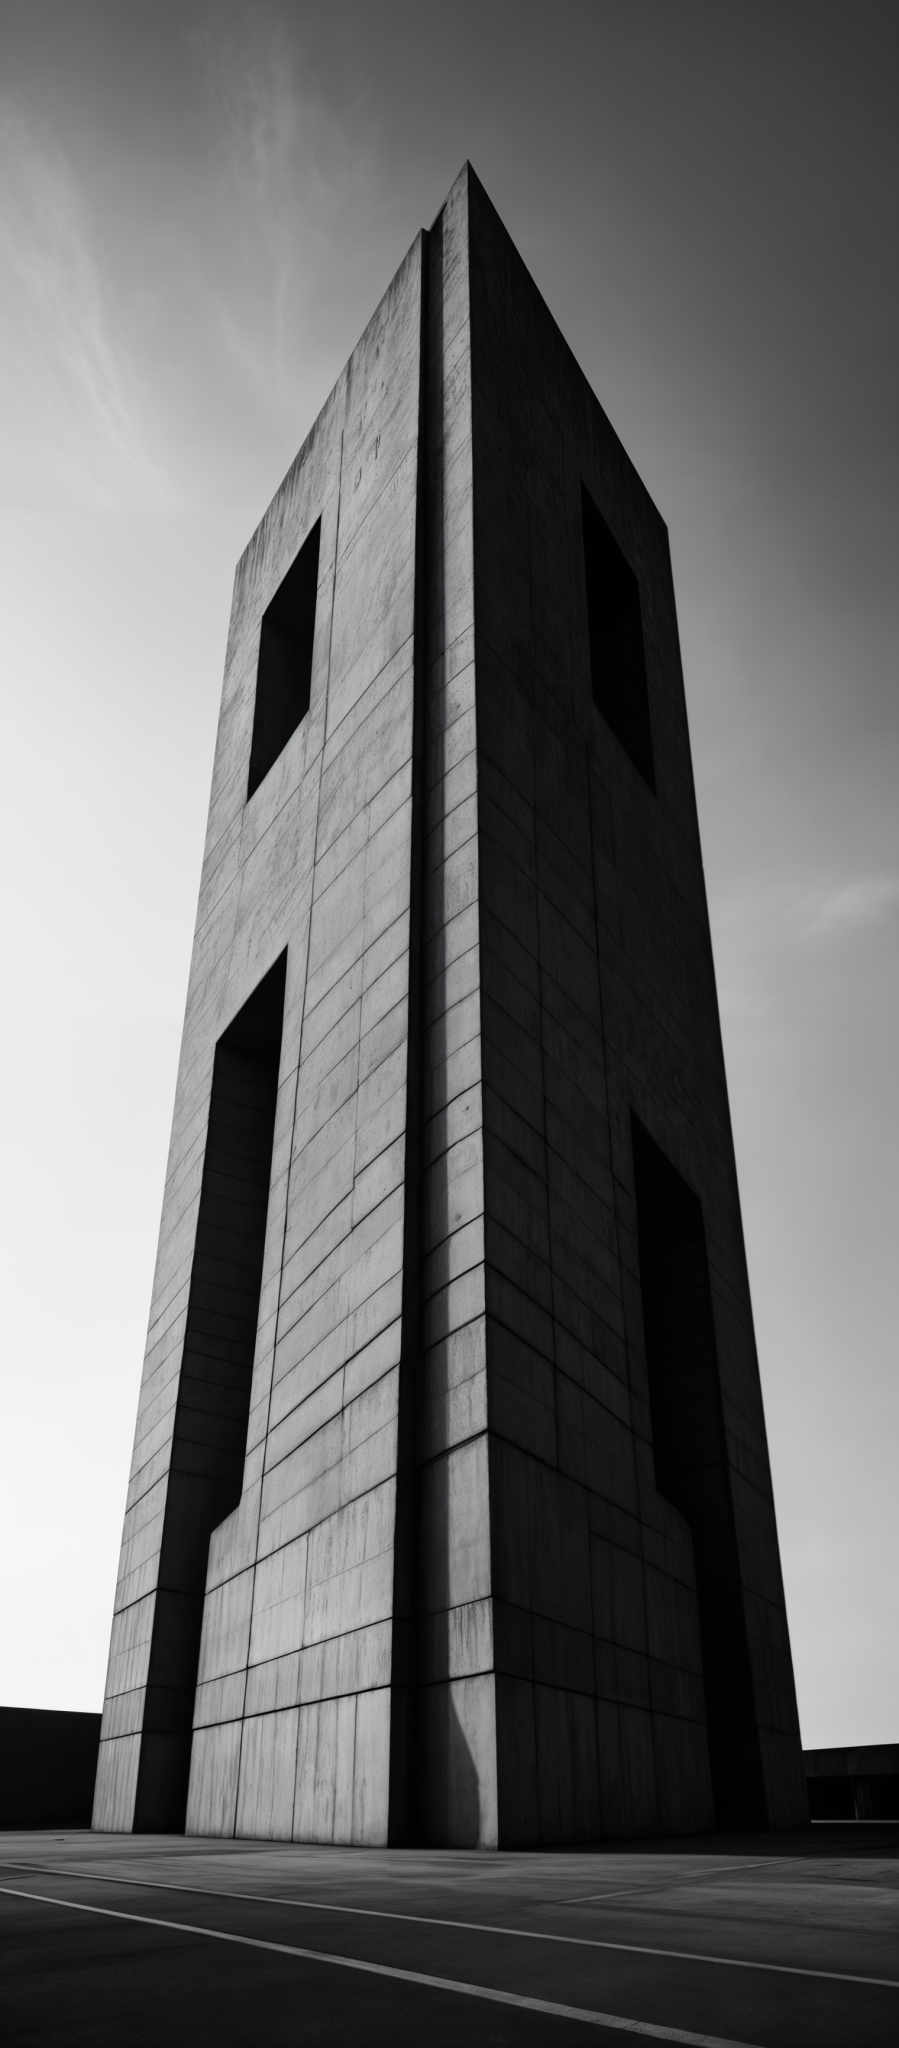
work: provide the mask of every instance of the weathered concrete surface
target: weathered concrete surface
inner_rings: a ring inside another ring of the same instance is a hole
[[[585,2037],[612,2044],[658,2038],[734,2048],[893,2048],[899,2007],[899,1830],[817,1827],[800,1835],[641,1845],[589,1853],[472,1856],[461,1852],[329,1850],[176,1839],[10,1836],[0,1843],[0,1933],[4,1954],[3,2016],[10,2040],[75,2044],[240,2043],[259,2039],[293,2048],[299,2036],[321,2043],[371,2042],[563,2045]],[[339,1967],[341,1957],[375,1965],[379,1974]],[[524,2001],[506,2006],[478,1995],[487,1989]],[[551,2010],[560,2004],[586,2015],[579,2024]],[[306,1951],[300,1956],[243,1944],[247,1941]],[[619,2024],[596,2025],[598,2012]]]
[[[638,1252],[631,1117],[635,1114],[702,1202],[738,1562],[734,1601],[743,1605],[766,1820],[793,1826],[806,1815],[799,1735],[721,1046],[666,528],[480,186],[470,186],[478,755],[493,1610],[500,1769],[500,1839],[511,1844],[713,1824],[694,1545],[688,1521],[659,1491],[654,1455]],[[585,484],[638,578],[655,771],[651,790],[591,701],[579,506]]]
[[[387,1837],[398,1394],[403,1264],[413,731],[413,660],[422,272],[420,240],[402,267],[238,567],[164,1208],[114,1622],[95,1816],[98,1826],[132,1825],[143,1699],[216,1038],[286,945],[287,981],[271,1186],[242,1500],[210,1545],[187,1816],[189,1829],[377,1841]],[[260,616],[315,518],[322,526],[310,711],[261,786],[245,801]]]
[[[644,1338],[631,1128],[634,1113],[703,1205],[721,1416],[717,1474],[745,1672],[739,1695],[763,1780],[758,1819],[782,1826],[804,1815],[804,1785],[726,1098],[665,529],[477,182],[466,168],[429,233],[415,242],[238,567],[160,1241],[117,1593],[95,1807],[98,1829],[172,1824],[145,1808],[152,1745],[174,1742],[159,1635],[180,1458],[202,1473],[212,1445],[175,1431],[217,1040],[287,950],[273,1155],[241,1501],[210,1539],[201,1637],[173,1649],[169,1688],[196,1682],[186,1826],[193,1833],[378,1845],[411,1839],[483,1847],[712,1824],[711,1687],[703,1666],[698,1531],[658,1488]],[[591,700],[580,514],[586,485],[639,582],[656,787],[639,774]],[[322,520],[310,709],[247,802],[260,618],[316,519]],[[227,1353],[229,1261],[223,1250],[217,1345]]]

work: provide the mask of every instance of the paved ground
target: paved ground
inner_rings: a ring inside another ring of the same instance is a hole
[[[640,2040],[766,2048],[894,2048],[899,2036],[899,1826],[817,1825],[803,1837],[622,1846],[589,1853],[485,1854],[314,1849],[285,1845],[47,1832],[0,1834],[0,2035],[9,2044],[103,2044],[103,2048],[248,2044],[427,2043],[427,2048],[574,2044],[588,2025],[598,2041]]]

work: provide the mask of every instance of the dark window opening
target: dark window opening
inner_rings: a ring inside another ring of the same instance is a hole
[[[309,709],[321,525],[318,519],[262,617],[248,785],[248,799],[267,774]]]
[[[767,1815],[723,1417],[702,1206],[697,1196],[638,1122],[632,1118],[640,1273],[657,1489],[684,1515],[693,1535],[710,1768],[718,1823],[721,1828],[766,1827]]]
[[[582,485],[582,520],[592,692],[597,707],[651,789],[655,784],[639,590],[636,576],[586,488]]]
[[[283,953],[220,1039],[215,1054],[210,1110],[161,1544],[134,1821],[135,1831],[180,1831],[185,1825],[194,1704],[210,1536],[241,1498],[270,1181],[287,958]]]

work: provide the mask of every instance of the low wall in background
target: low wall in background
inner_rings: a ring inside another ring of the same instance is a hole
[[[0,1827],[90,1826],[101,1717],[95,1713],[0,1707]]]
[[[804,1751],[810,1820],[899,1820],[899,1744],[881,1744],[855,1747]]]

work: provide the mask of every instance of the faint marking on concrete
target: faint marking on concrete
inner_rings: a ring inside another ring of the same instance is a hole
[[[0,1886],[0,1894],[178,1933],[185,1933],[336,1968],[347,1969],[475,1999],[479,1999],[641,2037],[678,2044],[683,2048],[758,2048],[756,2044],[656,2024],[456,1980],[235,1933],[26,1892]]]
[[[435,1916],[415,1915],[325,1901],[260,1893],[255,1894],[176,1884],[169,1881],[112,1876],[105,1872],[7,1862],[3,1859],[4,1867],[86,1879],[142,1889],[163,1889],[206,1897],[350,1916],[386,1920],[615,1952],[644,1955],[671,1960],[774,1973],[899,1991],[899,1980],[699,1952],[674,1950],[660,1947],[488,1923],[476,1923]],[[703,2040],[707,2037],[676,2034],[662,2030],[663,2039]],[[745,2048],[745,2044],[732,2044],[732,2048]]]

